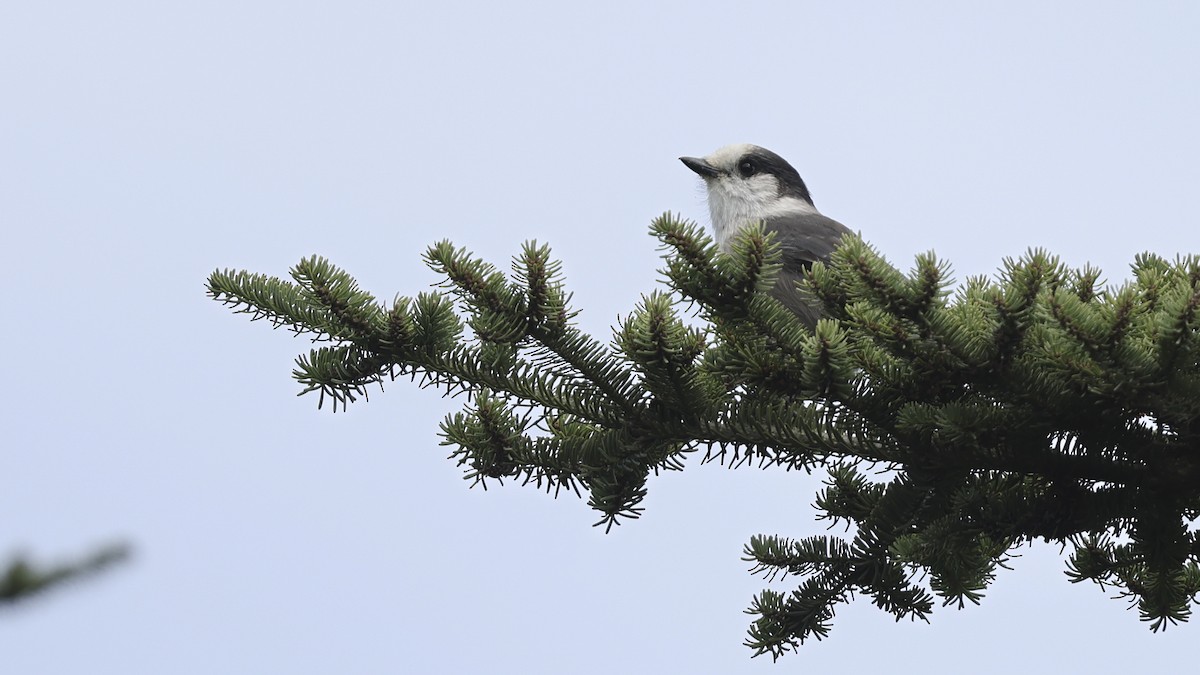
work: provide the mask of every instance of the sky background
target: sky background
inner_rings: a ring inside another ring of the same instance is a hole
[[[993,273],[1005,258],[1042,245],[1077,266],[1091,261],[1120,283],[1137,252],[1200,253],[1196,198],[1200,175],[1200,4],[1189,2],[661,3],[49,2],[0,6],[0,339],[6,385],[0,393],[0,558],[21,550],[50,563],[117,539],[133,544],[134,559],[105,575],[0,611],[0,662],[9,673],[370,673],[847,672],[999,673],[1177,671],[1194,658],[1200,624],[1155,633],[1097,586],[1068,584],[1057,547],[1024,548],[977,607],[937,609],[930,624],[897,622],[862,599],[839,610],[831,637],[775,664],[743,647],[750,598],[768,584],[748,574],[740,550],[756,532],[801,537],[825,532],[810,506],[821,476],[697,465],[651,480],[644,518],[605,534],[583,501],[516,486],[470,491],[437,435],[439,421],[462,404],[400,380],[344,413],[320,410],[290,377],[294,357],[310,344],[233,314],[205,297],[204,279],[216,267],[282,275],[307,254],[328,256],[383,300],[427,290],[438,278],[419,261],[427,245],[446,237],[505,268],[524,240],[549,241],[563,266],[584,329],[606,340],[614,323],[659,283],[661,260],[647,225],[666,210],[708,223],[701,182],[675,159],[739,141],[761,144],[787,157],[807,180],[820,210],[861,232],[901,268],[930,248],[953,263],[956,277]]]

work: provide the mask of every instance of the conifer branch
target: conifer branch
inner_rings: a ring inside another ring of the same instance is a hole
[[[22,556],[15,556],[0,576],[0,606],[21,601],[66,582],[83,578],[100,572],[126,560],[130,554],[130,548],[123,544],[111,544],[102,547],[86,556],[71,562],[52,565],[35,565]]]
[[[899,271],[857,236],[847,236],[829,262],[813,264],[802,289],[823,303],[827,315],[811,331],[767,292],[776,283],[781,261],[773,236],[753,227],[723,252],[696,226],[666,213],[650,226],[665,251],[664,291],[651,292],[615,327],[611,346],[577,329],[557,264],[546,246],[528,242],[512,262],[511,276],[445,241],[430,247],[425,261],[444,278],[443,290],[381,304],[342,270],[315,256],[292,269],[292,281],[228,270],[210,275],[208,294],[232,309],[326,342],[298,360],[294,375],[303,388],[343,409],[384,380],[403,376],[470,398],[464,409],[442,422],[444,442],[472,485],[510,481],[585,497],[606,528],[640,515],[651,472],[680,470],[689,454],[703,450],[702,461],[826,471],[829,479],[815,501],[824,518],[847,528],[847,538],[758,536],[745,548],[746,559],[773,584],[799,577],[789,594],[767,589],[754,598],[748,644],[756,654],[780,655],[828,635],[837,605],[861,594],[897,618],[927,619],[936,595],[946,604],[978,603],[1011,549],[1037,538],[1072,545],[1067,577],[1118,587],[1155,631],[1188,619],[1200,588],[1200,539],[1193,527],[1200,514],[1200,258],[1136,257],[1131,282],[1103,287],[1096,268],[1071,269],[1043,250],[1005,261],[996,278],[972,277],[953,290],[949,266],[931,253],[919,255],[910,273]],[[691,306],[704,325],[688,325],[679,310]]]

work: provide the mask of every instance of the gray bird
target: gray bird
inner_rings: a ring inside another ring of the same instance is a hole
[[[745,228],[762,221],[767,232],[774,232],[776,240],[781,245],[783,266],[771,295],[796,314],[803,323],[812,328],[823,313],[819,303],[807,292],[796,287],[804,272],[816,261],[827,262],[848,228],[818,212],[800,175],[787,161],[772,151],[750,144],[724,146],[705,158],[681,157],[681,161],[705,181],[715,240],[721,250],[728,252],[735,236]]]

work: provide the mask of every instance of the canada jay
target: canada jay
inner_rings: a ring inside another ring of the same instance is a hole
[[[804,272],[815,261],[827,261],[848,228],[818,212],[800,175],[788,162],[770,150],[755,145],[740,144],[726,146],[703,158],[681,157],[681,161],[705,181],[715,240],[721,250],[729,251],[734,237],[744,228],[762,222],[767,232],[773,232],[782,250],[782,268],[771,294],[811,328],[822,315],[820,304],[806,291],[796,288]]]

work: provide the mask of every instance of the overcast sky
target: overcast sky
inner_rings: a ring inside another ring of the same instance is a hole
[[[1190,2],[816,3],[203,2],[7,2],[0,11],[0,251],[3,448],[0,452],[0,557],[21,549],[50,562],[120,538],[136,547],[132,562],[108,574],[0,611],[0,660],[6,673],[527,673],[744,672],[1103,673],[1179,669],[1194,659],[1200,624],[1154,634],[1123,604],[1092,585],[1069,585],[1056,547],[1024,549],[977,607],[937,609],[930,624],[897,623],[863,599],[839,611],[831,637],[775,664],[743,647],[750,598],[767,583],[749,575],[740,550],[756,532],[801,537],[824,532],[810,505],[822,477],[697,465],[650,481],[645,516],[605,535],[582,500],[516,487],[470,491],[437,434],[439,420],[462,403],[399,381],[343,414],[320,410],[290,377],[293,358],[309,344],[232,314],[204,296],[206,274],[225,266],[282,275],[304,255],[326,255],[384,300],[425,290],[438,279],[419,260],[426,246],[445,237],[505,267],[526,239],[549,242],[563,264],[583,328],[600,337],[659,282],[661,261],[647,224],[668,209],[707,223],[701,182],[675,159],[735,142],[759,143],[787,157],[807,180],[819,209],[859,231],[904,269],[929,248],[953,263],[957,278],[994,272],[1004,258],[1042,245],[1076,266],[1091,261],[1119,283],[1137,252],[1200,253],[1196,205],[1200,173],[1200,4]]]

